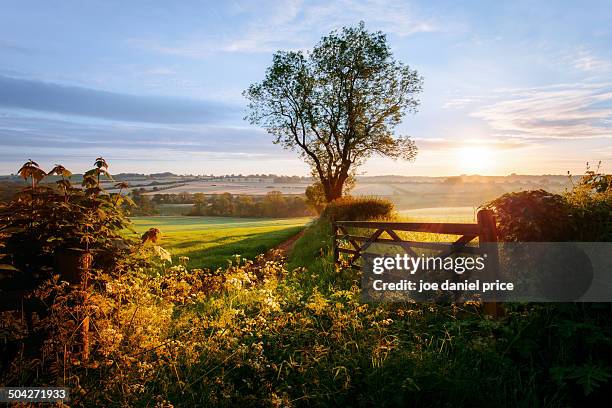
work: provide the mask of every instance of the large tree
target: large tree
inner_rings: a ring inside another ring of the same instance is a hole
[[[407,113],[416,112],[419,102],[415,97],[422,89],[422,79],[415,70],[394,59],[384,34],[380,32],[368,32],[362,22],[356,27],[346,27],[325,37],[309,52],[295,51],[280,51],[276,53],[263,81],[250,86],[243,94],[249,99],[247,121],[262,126],[275,137],[274,142],[286,148],[298,151],[311,167],[313,175],[319,179],[328,202],[341,197],[347,181],[353,178],[356,167],[375,154],[386,157],[414,160],[417,150],[414,142],[407,137],[395,136],[393,130]]]

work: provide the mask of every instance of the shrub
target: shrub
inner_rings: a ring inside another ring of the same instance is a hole
[[[332,221],[354,221],[387,218],[392,217],[395,211],[393,203],[381,198],[371,197],[355,197],[347,196],[333,201],[327,205],[322,214],[322,216]]]
[[[317,214],[321,214],[321,213],[325,207],[326,200],[322,184],[319,182],[315,182],[315,183],[307,187],[305,191],[306,201],[308,206],[314,210]]]
[[[572,234],[571,215],[571,208],[563,196],[542,190],[532,190],[505,194],[486,204],[485,207],[494,211],[497,221],[499,238],[503,241],[518,241],[522,242],[539,241],[568,241]]]
[[[612,176],[599,173],[598,169],[593,171],[587,166],[587,170],[578,183],[573,186],[572,190],[567,192],[563,195],[555,194],[543,190],[525,191],[505,194],[485,205],[485,207],[494,210],[497,219],[499,236],[503,241],[583,241],[587,242],[608,241],[612,240]]]
[[[599,173],[599,169],[591,170],[587,165],[587,169],[585,173],[581,178],[578,184],[574,185],[572,190],[564,195],[571,208],[572,218],[575,225],[575,239],[583,241],[612,241],[612,175],[608,175]]]
[[[35,162],[31,160],[24,164],[19,171],[20,176],[30,185],[18,192],[13,199],[0,209],[0,230],[5,231],[7,236],[2,237],[0,256],[3,263],[9,264],[27,274],[49,276],[56,267],[57,255],[65,251],[82,251],[95,253],[95,266],[111,262],[124,251],[118,248],[126,246],[120,231],[129,226],[129,221],[125,216],[123,204],[133,204],[130,199],[122,194],[127,185],[123,183],[118,183],[119,192],[110,194],[103,189],[100,178],[113,179],[108,172],[108,165],[103,158],[97,158],[92,169],[83,174],[81,189],[71,183],[72,173],[62,166],[57,164],[48,174]]]

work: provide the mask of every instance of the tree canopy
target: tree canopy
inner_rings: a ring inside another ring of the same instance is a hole
[[[273,61],[263,81],[252,85],[243,93],[249,99],[247,120],[263,127],[275,137],[274,142],[299,153],[311,167],[313,175],[319,179],[328,202],[341,197],[347,181],[353,178],[356,168],[373,155],[413,160],[418,152],[414,143],[409,137],[394,135],[394,129],[406,114],[416,112],[419,102],[416,96],[422,89],[422,77],[408,66],[394,59],[385,35],[381,32],[369,32],[362,21],[355,27],[345,27],[326,36],[310,51],[279,51],[273,55]]]

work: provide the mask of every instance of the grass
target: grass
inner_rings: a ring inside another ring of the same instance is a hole
[[[225,217],[195,217],[166,216],[162,217],[132,217],[135,230],[140,234],[153,227],[159,228],[162,232],[162,238],[161,245],[171,253],[173,257],[186,256],[190,258],[188,268],[215,268],[227,265],[227,260],[237,254],[244,258],[251,259],[297,234],[311,219],[307,218],[273,219],[239,218]]]

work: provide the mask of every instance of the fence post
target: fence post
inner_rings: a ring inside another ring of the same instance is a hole
[[[479,228],[479,243],[493,243],[497,242],[497,235],[495,218],[493,212],[487,209],[482,209],[477,214],[477,220]],[[499,256],[497,247],[495,247],[487,252],[488,262],[489,268],[495,268],[492,273],[496,273],[499,267]],[[500,310],[498,302],[483,302],[483,310],[486,315],[496,317],[500,315]]]

